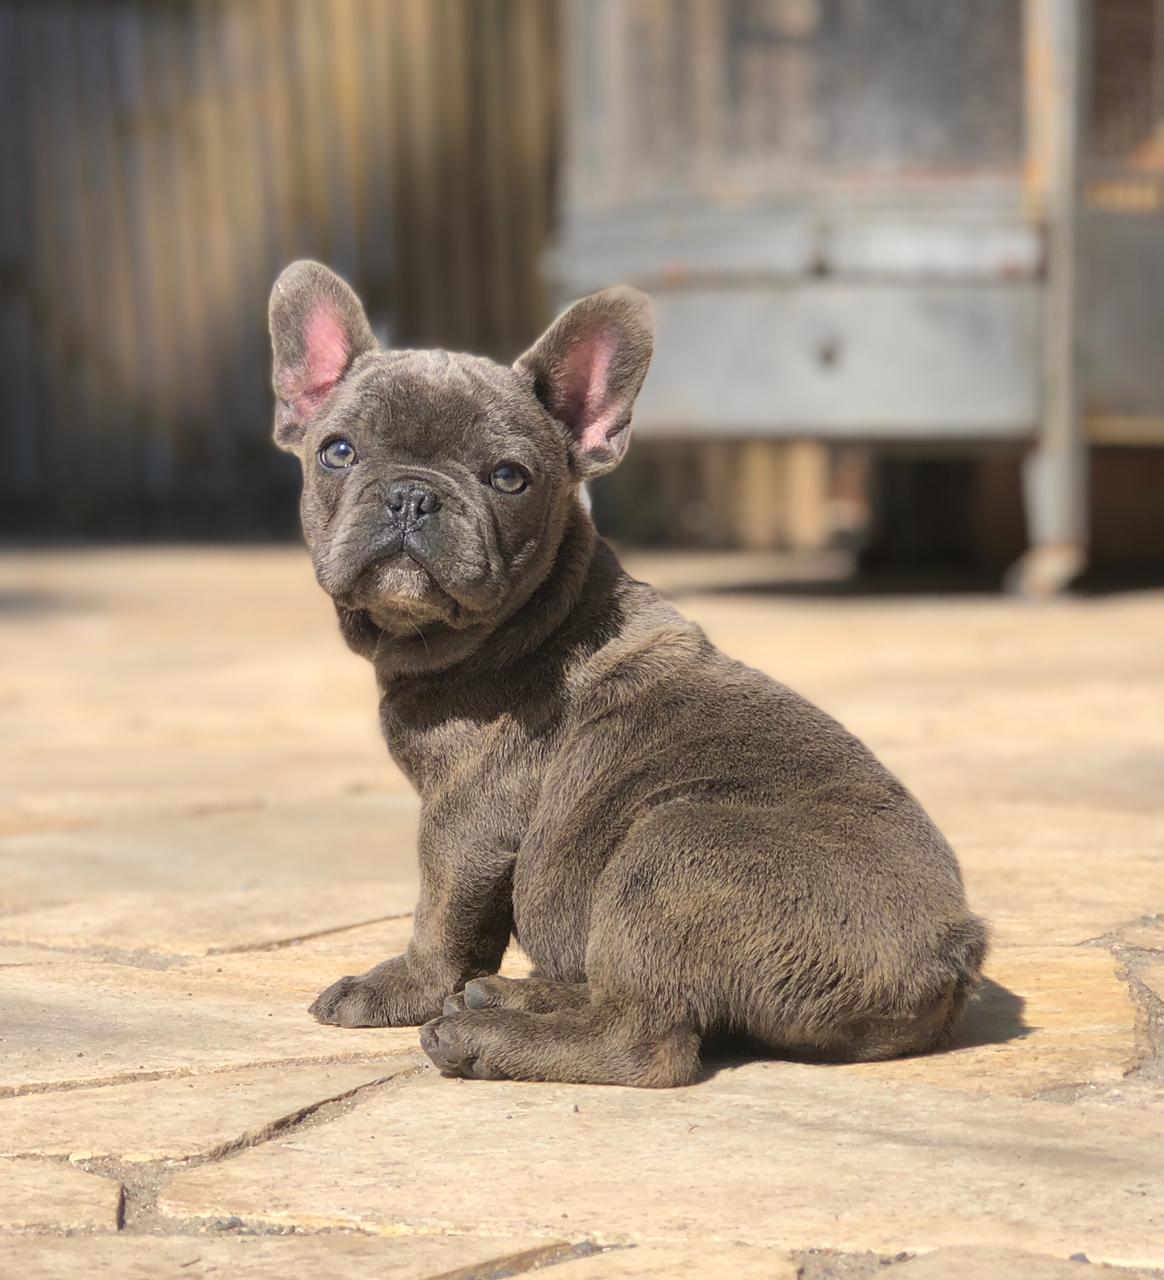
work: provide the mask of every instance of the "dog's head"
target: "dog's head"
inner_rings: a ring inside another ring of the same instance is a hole
[[[302,524],[318,581],[340,606],[365,611],[383,631],[394,635],[490,629],[527,599],[550,570],[579,482],[607,472],[621,460],[627,446],[632,405],[647,370],[652,348],[651,308],[644,295],[624,287],[585,298],[566,311],[511,368],[483,358],[441,351],[381,350],[355,294],[337,275],[315,262],[297,262],[282,272],[273,289],[270,306],[277,444],[298,455],[303,469]]]

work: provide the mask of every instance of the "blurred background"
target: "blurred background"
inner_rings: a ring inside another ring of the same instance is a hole
[[[0,0],[0,533],[11,539],[254,539],[294,537],[298,466],[272,448],[265,298],[279,267],[299,255],[322,259],[352,281],[385,341],[476,350],[511,360],[568,299],[621,280],[640,284],[657,302],[659,341],[629,461],[592,495],[601,529],[627,545],[835,554],[864,569],[935,570],[1048,595],[1080,574],[1157,574],[1164,554],[1164,376],[1158,319],[1164,266],[1164,3],[1156,0],[283,0]]]

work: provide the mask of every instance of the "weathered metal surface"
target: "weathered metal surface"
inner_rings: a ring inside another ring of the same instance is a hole
[[[1164,218],[1157,213],[1145,216],[1093,213],[1088,216],[1085,229],[1087,306],[1084,336],[1084,367],[1087,413],[1098,417],[1159,418],[1164,414],[1164,330],[1162,306],[1164,299]]]
[[[1037,446],[1024,463],[1024,494],[1031,550],[1011,575],[1013,585],[1028,594],[1043,595],[1060,591],[1085,564],[1089,513],[1086,445],[1083,436],[1080,356],[1084,305],[1081,287],[1080,218],[1090,70],[1090,0],[1026,0],[1028,65],[1038,71],[1029,102],[1041,144],[1040,193],[1047,248],[1041,352],[1042,399]]]
[[[875,278],[896,281],[985,281],[1030,279],[1042,269],[1042,243],[1037,229],[1011,211],[967,211],[954,207],[935,210],[884,209],[867,212],[828,212],[784,207],[742,210],[687,206],[574,216],[566,225],[547,264],[563,296],[580,294],[616,281],[632,281],[646,288],[730,277],[757,283],[836,275],[849,279]]]
[[[588,0],[565,4],[571,76],[566,197],[570,208],[619,208],[662,197],[734,202],[781,193],[806,203],[836,188],[839,178],[855,196],[1006,173],[1018,179],[1023,157],[1021,4],[1011,0],[668,0]]]
[[[642,433],[820,436],[836,438],[1021,438],[1032,434],[1038,418],[1038,288],[1032,283],[925,286],[806,282],[795,286],[755,288],[713,286],[659,291],[655,297],[658,330],[656,356],[635,415]]]
[[[827,239],[826,259],[831,270],[840,276],[916,280],[977,281],[1035,279],[1043,268],[1043,245],[1037,228],[1016,216],[977,216],[954,209],[944,215],[888,214],[841,218],[831,225]]]
[[[810,275],[822,249],[818,222],[802,210],[771,210],[727,211],[689,206],[685,208],[656,208],[569,217],[546,266],[564,301],[616,282],[632,282],[649,289],[658,284],[675,284],[694,276],[794,279]]]
[[[662,435],[925,439],[1029,438],[1038,420],[1038,294],[1044,263],[1041,235],[1022,211],[1022,10],[1009,0],[873,0],[857,5],[803,2],[739,3],[598,0],[568,7],[569,99],[564,217],[550,266],[560,302],[623,279],[652,291],[658,315],[657,356],[636,416],[640,431]]]

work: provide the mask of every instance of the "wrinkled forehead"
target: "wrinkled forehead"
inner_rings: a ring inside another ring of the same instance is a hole
[[[394,454],[418,457],[459,456],[516,446],[554,437],[532,397],[512,370],[481,357],[441,351],[407,351],[378,354],[354,380],[349,404],[365,430]]]

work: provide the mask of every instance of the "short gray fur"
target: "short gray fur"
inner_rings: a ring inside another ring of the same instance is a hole
[[[449,1075],[669,1087],[698,1080],[703,1043],[722,1033],[745,1037],[766,1052],[830,1060],[874,1059],[934,1049],[945,1043],[981,973],[987,931],[967,907],[956,857],[917,802],[851,733],[786,687],[726,656],[650,587],[627,576],[579,503],[579,483],[618,464],[629,440],[631,411],[653,351],[650,304],[634,289],[612,289],[574,304],[512,368],[452,352],[381,351],[353,292],[323,266],[297,262],[276,282],[271,309],[278,440],[303,463],[302,524],[318,580],[333,598],[346,642],[374,665],[387,746],[421,795],[420,896],[408,951],[331,985],[311,1006],[318,1020],[342,1026],[420,1025],[423,1049]],[[535,967],[526,981],[496,976],[510,938],[518,938]]]

